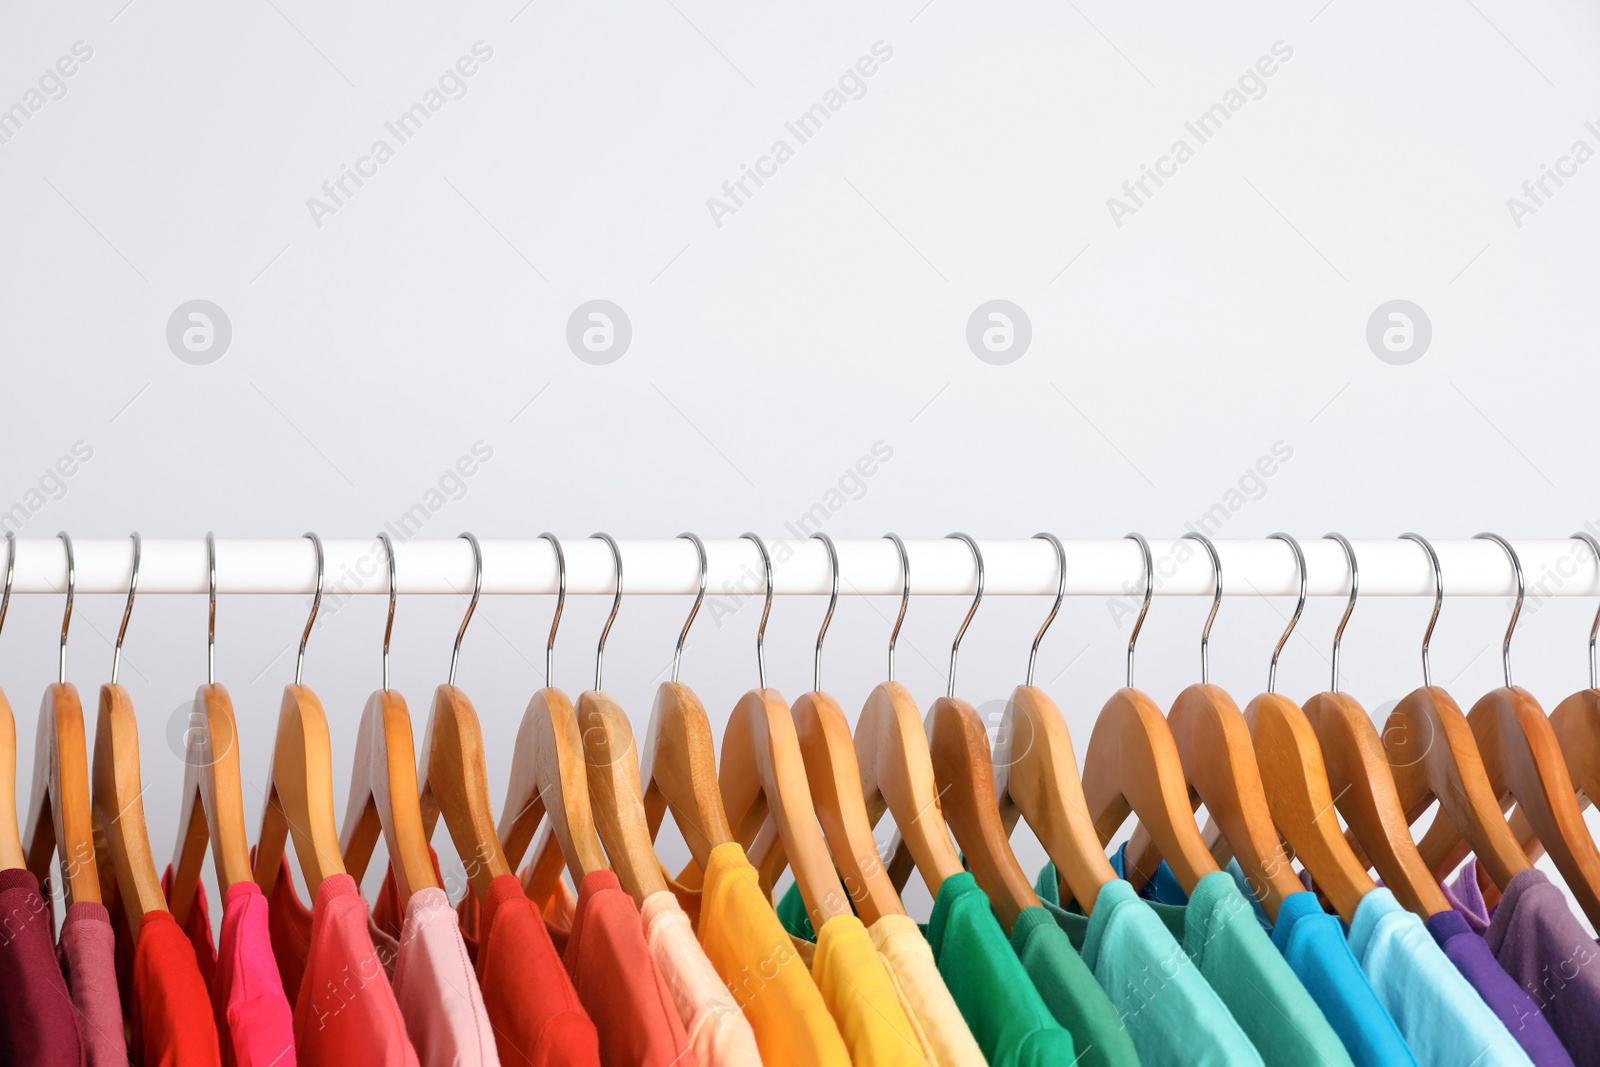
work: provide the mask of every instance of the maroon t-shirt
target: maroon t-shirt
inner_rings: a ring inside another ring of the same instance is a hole
[[[18,1067],[85,1067],[85,1052],[72,1003],[54,950],[50,907],[40,894],[38,881],[25,869],[0,869],[0,991],[0,1064]]]

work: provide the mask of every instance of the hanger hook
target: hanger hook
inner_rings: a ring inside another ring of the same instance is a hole
[[[813,692],[820,692],[820,661],[823,642],[835,610],[839,594],[840,570],[836,547],[830,536],[822,532],[811,535],[813,539],[819,539],[825,544],[831,567],[831,586],[830,597],[826,613],[820,627],[815,648],[813,670]]]
[[[950,667],[947,689],[947,697],[954,698],[955,688],[957,657],[960,643],[982,600],[985,581],[985,570],[983,556],[976,541],[967,534],[958,532],[947,535],[948,538],[959,539],[966,543],[972,552],[977,573],[975,597],[952,643]]]
[[[1513,685],[1510,654],[1512,640],[1524,601],[1525,591],[1524,576],[1519,557],[1509,541],[1497,534],[1487,532],[1474,535],[1474,539],[1482,539],[1494,541],[1506,552],[1512,566],[1516,582],[1517,594],[1503,642],[1502,651],[1502,663],[1505,686],[1509,688]]]
[[[1209,637],[1214,620],[1219,610],[1223,594],[1223,578],[1220,557],[1212,541],[1206,536],[1196,531],[1183,534],[1183,538],[1196,540],[1204,546],[1212,564],[1214,576],[1214,593],[1211,607],[1203,626],[1201,638],[1201,684],[1208,683],[1208,653]]]
[[[1127,688],[1133,688],[1135,653],[1135,646],[1150,606],[1153,595],[1153,581],[1154,577],[1153,558],[1149,544],[1143,535],[1135,532],[1125,535],[1125,539],[1132,539],[1136,542],[1140,550],[1144,566],[1144,592],[1141,607],[1131,632],[1127,650]]]
[[[58,667],[58,680],[60,684],[66,684],[66,663],[67,643],[75,591],[75,561],[71,538],[64,530],[57,535],[63,542],[65,550],[67,570],[66,599],[60,639]]]
[[[1588,647],[1589,651],[1589,676],[1591,689],[1600,688],[1600,673],[1597,668],[1596,641],[1600,634],[1600,610],[1597,610],[1590,632]],[[1600,568],[1600,542],[1590,533],[1582,531],[1574,534],[1572,538],[1584,541],[1590,549],[1597,567]],[[4,607],[0,604],[0,623],[3,623]],[[6,585],[9,591],[9,573]]]
[[[304,661],[306,648],[320,608],[324,584],[324,550],[319,536],[314,532],[307,532],[301,536],[313,542],[316,565],[314,593],[311,608],[299,643],[294,681],[297,686],[302,683]],[[390,587],[391,601],[389,611],[389,625],[392,625],[394,606],[394,564],[392,546],[388,545],[386,536],[380,535],[384,538],[390,561]],[[388,631],[386,627],[384,650],[384,687],[387,688],[387,663]]]
[[[468,540],[472,551],[474,563],[474,583],[473,592],[466,612],[458,629],[453,648],[447,682],[450,687],[454,685],[462,640],[479,601],[482,586],[483,566],[481,547],[475,535],[469,532],[464,532],[457,537]]]
[[[110,684],[116,685],[119,671],[121,651],[126,631],[131,614],[135,597],[141,558],[141,537],[135,531],[131,536],[133,544],[133,552],[128,597],[114,644]]]
[[[1297,604],[1286,628],[1274,648],[1269,665],[1269,674],[1267,688],[1269,694],[1275,692],[1275,678],[1280,655],[1301,617],[1306,603],[1307,595],[1307,577],[1305,560],[1302,549],[1296,539],[1287,533],[1280,532],[1269,535],[1270,539],[1283,540],[1292,550],[1297,565],[1299,586]]]
[[[396,562],[393,545],[389,535],[385,532],[379,532],[377,536],[385,548],[388,571],[388,606],[382,646],[382,690],[389,690],[389,657],[390,643],[397,601],[397,585]],[[299,664],[297,663],[296,684],[299,684]]]
[[[1428,558],[1433,571],[1435,590],[1433,609],[1422,639],[1421,652],[1424,686],[1431,686],[1430,653],[1431,638],[1438,620],[1444,596],[1444,588],[1441,564],[1435,550],[1427,539],[1417,533],[1402,533],[1401,538],[1413,541],[1422,547]]]
[[[559,625],[563,614],[567,587],[567,574],[563,548],[559,539],[552,532],[543,532],[539,537],[548,541],[554,550],[557,566],[558,587],[557,599],[547,640],[545,661],[546,671],[545,686],[550,687],[553,674],[553,650]]]
[[[1046,619],[1037,633],[1030,649],[1025,684],[1031,687],[1033,683],[1037,653],[1043,638],[1057,616],[1064,598],[1066,581],[1064,548],[1058,537],[1051,533],[1044,532],[1033,535],[1035,539],[1045,539],[1051,544],[1055,552],[1058,575],[1058,587],[1054,602]]]
[[[902,590],[899,610],[889,639],[888,650],[888,668],[887,681],[894,681],[895,651],[898,636],[906,614],[910,596],[909,556],[904,542],[897,534],[889,533],[883,536],[894,543],[900,562],[902,577]]]
[[[677,683],[682,653],[691,627],[703,602],[707,586],[708,568],[707,554],[703,541],[695,534],[690,531],[677,535],[678,538],[690,540],[695,547],[699,566],[697,595],[690,612],[681,630],[675,649],[671,677],[672,682]]]
[[[594,691],[602,690],[602,664],[605,645],[610,630],[617,616],[623,596],[623,564],[619,545],[611,535],[602,532],[590,535],[594,538],[602,539],[609,546],[613,558],[615,577],[615,593],[612,606],[601,633],[597,647]]]
[[[1339,689],[1339,652],[1343,632],[1352,614],[1358,596],[1359,580],[1359,573],[1356,555],[1352,543],[1341,534],[1335,532],[1325,535],[1324,539],[1332,539],[1339,543],[1345,554],[1351,575],[1351,589],[1345,610],[1338,624],[1334,635],[1331,661],[1332,671],[1331,691],[1337,693]]]
[[[215,684],[214,660],[216,604],[216,555],[214,532],[208,531],[206,536],[207,554],[208,589],[207,671],[208,684]]]
[[[7,560],[5,573],[3,594],[0,594],[0,628],[2,630],[9,606],[14,577],[16,548],[15,532],[7,530],[6,534],[7,546]],[[1600,559],[1599,553],[1596,559]]]
[[[765,597],[763,610],[756,637],[756,648],[758,664],[758,678],[760,688],[766,688],[766,671],[764,655],[764,633],[772,605],[774,592],[774,582],[772,561],[763,540],[755,533],[747,532],[740,535],[742,539],[748,539],[754,542],[762,559],[765,576]]]

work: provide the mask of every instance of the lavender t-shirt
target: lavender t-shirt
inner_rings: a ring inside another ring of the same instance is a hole
[[[1529,993],[1578,1065],[1600,1065],[1600,949],[1572,913],[1564,894],[1536,867],[1516,874],[1507,884],[1484,937],[1499,964]]]
[[[1532,998],[1496,960],[1484,938],[1475,933],[1461,913],[1451,910],[1430,916],[1424,924],[1439,946],[1538,1067],[1569,1067],[1573,1061]]]

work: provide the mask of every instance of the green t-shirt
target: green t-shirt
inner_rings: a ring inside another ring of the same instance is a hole
[[[1034,985],[1056,1020],[1072,1035],[1081,1056],[1074,1067],[1139,1067],[1139,1059],[1130,1035],[1117,1011],[1067,937],[1044,907],[1028,907],[1020,913],[1011,933],[1012,945]]]
[[[1218,871],[1201,877],[1186,907],[1146,901],[1217,994],[1266,1063],[1291,1065],[1316,1064],[1328,1067],[1351,1067],[1350,1056],[1318,1007],[1260,925],[1249,902],[1229,873]],[[1057,899],[1056,871],[1048,864],[1037,882],[1041,898],[1050,903]]]

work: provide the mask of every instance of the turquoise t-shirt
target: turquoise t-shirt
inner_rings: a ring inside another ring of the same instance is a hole
[[[1422,1067],[1529,1065],[1532,1061],[1435,942],[1420,918],[1399,906],[1389,889],[1381,887],[1368,892],[1357,906],[1348,934],[1348,945]]]

